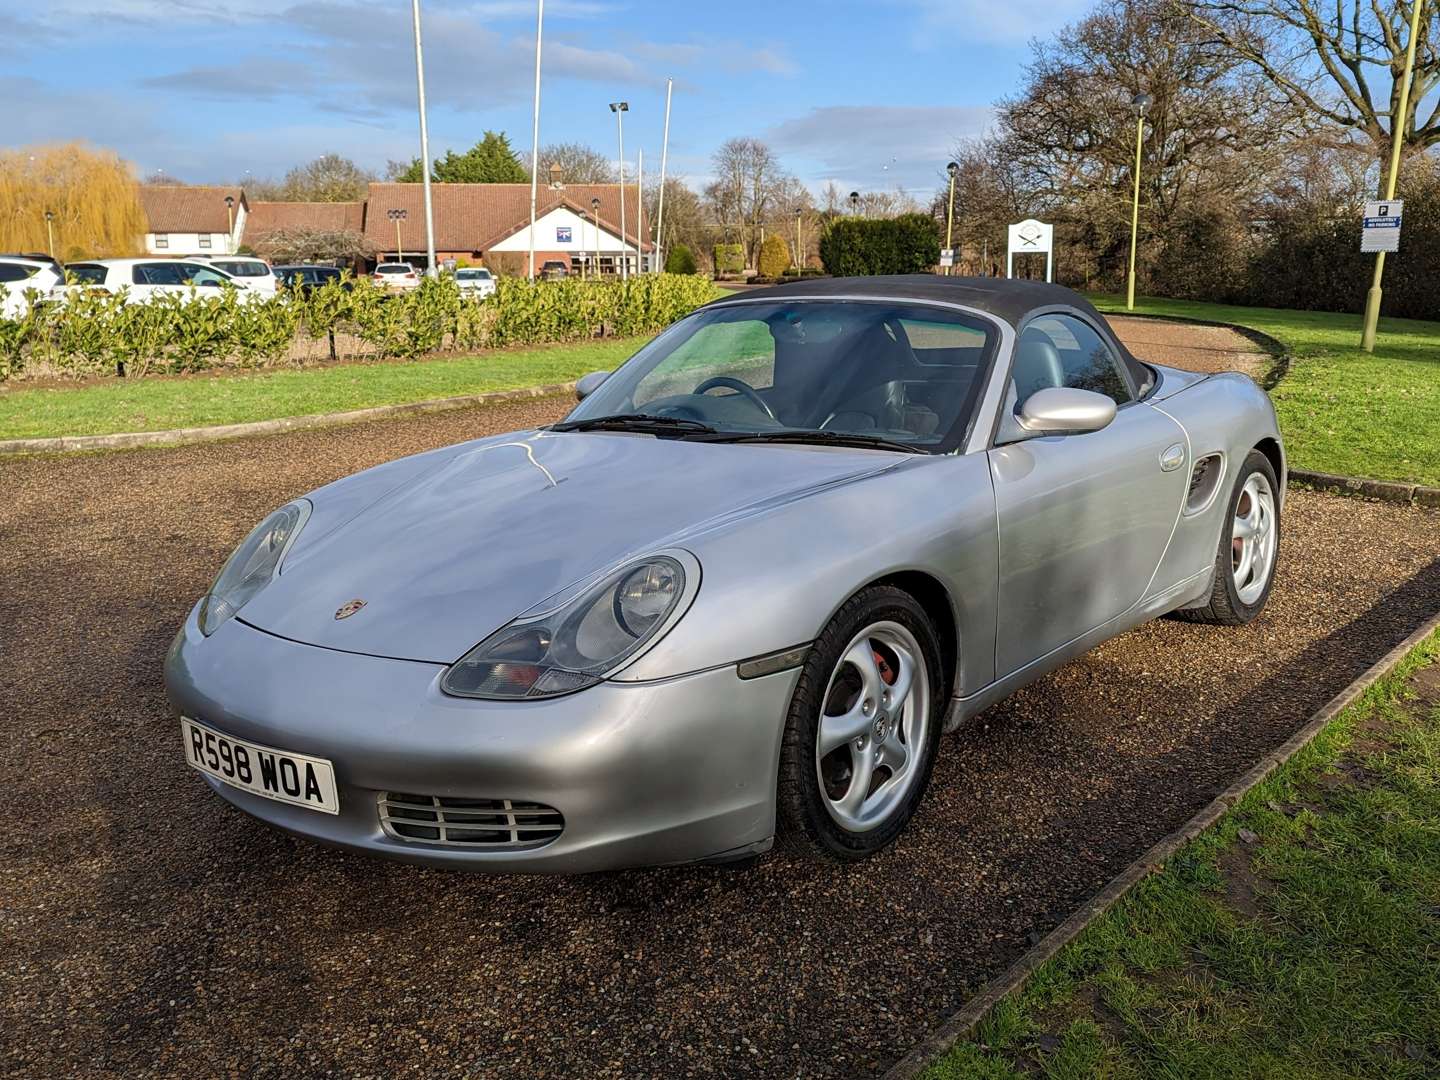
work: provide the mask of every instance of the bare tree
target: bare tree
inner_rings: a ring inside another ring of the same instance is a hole
[[[615,183],[617,178],[615,165],[607,155],[581,143],[569,142],[542,146],[539,156],[542,180],[548,180],[550,166],[560,165],[562,182],[569,184],[592,184]]]
[[[1235,55],[1252,65],[1297,108],[1312,116],[1364,137],[1384,160],[1391,138],[1391,126],[1398,109],[1413,0],[1176,0],[1191,18]],[[1412,152],[1440,144],[1440,98],[1433,93],[1440,85],[1440,7],[1422,24],[1417,45],[1415,80],[1406,121],[1405,147]]]
[[[748,265],[754,265],[765,222],[774,215],[775,208],[782,203],[795,182],[782,169],[772,150],[762,141],[752,138],[733,138],[722,144],[712,157],[715,179],[705,190],[706,199],[713,218],[725,240],[746,243]]]

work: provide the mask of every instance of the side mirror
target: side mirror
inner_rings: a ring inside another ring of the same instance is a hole
[[[607,371],[595,371],[584,376],[577,381],[575,393],[577,401],[582,401],[596,390],[611,374]]]
[[[1046,388],[1033,393],[1021,405],[1018,418],[1019,426],[1031,435],[1057,435],[1080,434],[1098,431],[1108,426],[1116,417],[1116,404],[1110,397],[1090,391],[1073,388]]]

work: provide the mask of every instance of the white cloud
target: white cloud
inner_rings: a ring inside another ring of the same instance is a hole
[[[873,105],[817,107],[800,117],[780,122],[766,136],[780,155],[803,157],[816,165],[804,179],[813,183],[835,180],[838,185],[867,189],[903,187],[913,192],[927,192],[935,185],[954,146],[962,139],[983,133],[993,116],[989,106],[905,106]]]

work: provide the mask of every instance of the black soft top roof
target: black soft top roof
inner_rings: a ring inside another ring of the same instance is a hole
[[[1105,318],[1082,295],[1066,287],[1040,281],[984,277],[949,277],[930,274],[816,278],[742,292],[713,302],[716,306],[730,302],[808,297],[841,299],[862,297],[901,300],[932,301],[964,305],[990,314],[1016,328],[1034,311],[1069,307],[1085,314],[1104,334],[1129,369],[1137,391],[1142,397],[1153,384],[1153,371],[1135,358],[1114,333]]]
[[[1032,280],[977,277],[948,277],[929,274],[817,278],[747,291],[725,299],[752,300],[801,296],[832,297],[839,299],[864,296],[937,301],[961,304],[987,312],[1015,326],[1036,309],[1056,306],[1076,308],[1098,318],[1098,313],[1082,295],[1062,286]]]

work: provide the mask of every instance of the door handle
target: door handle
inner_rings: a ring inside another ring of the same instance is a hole
[[[1180,468],[1185,462],[1185,450],[1183,444],[1174,444],[1160,454],[1160,463],[1162,471],[1171,472]]]

